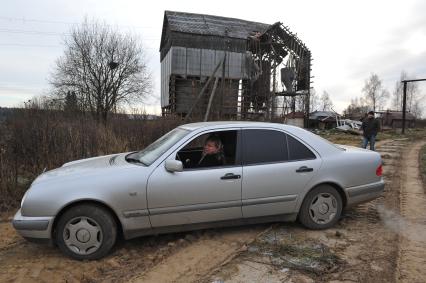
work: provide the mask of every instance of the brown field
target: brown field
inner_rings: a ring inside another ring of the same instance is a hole
[[[104,154],[140,149],[180,123],[172,120],[132,120],[118,116],[113,118],[106,127],[100,126],[87,117],[68,117],[60,113],[45,113],[39,111],[16,113],[0,126],[0,211],[0,282],[426,282],[426,273],[424,267],[426,263],[425,187],[420,172],[425,172],[426,130],[409,130],[405,136],[392,131],[380,133],[377,145],[384,161],[384,178],[387,186],[382,197],[371,202],[348,209],[335,227],[324,231],[312,231],[305,229],[298,223],[279,223],[197,231],[192,232],[144,237],[126,242],[120,241],[111,254],[102,260],[87,262],[74,261],[61,254],[57,248],[29,243],[17,235],[10,223],[11,218],[19,205],[20,198],[34,177],[46,167],[50,169],[70,160]],[[361,137],[332,131],[318,133],[335,143],[359,146]]]

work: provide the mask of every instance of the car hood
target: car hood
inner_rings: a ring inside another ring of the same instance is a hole
[[[42,182],[59,181],[63,182],[72,179],[84,177],[90,175],[108,174],[118,169],[136,166],[133,164],[128,163],[125,159],[125,156],[129,153],[122,153],[120,154],[116,154],[97,157],[79,160],[74,161],[63,164],[63,166],[56,169],[45,172],[38,177],[36,179],[32,184],[37,184]]]
[[[124,160],[125,157],[127,153],[123,153],[119,154],[115,154],[109,155],[90,158],[72,161],[67,163],[63,164],[61,168],[82,168],[86,167],[95,168],[102,168],[111,166],[116,165],[118,161]]]

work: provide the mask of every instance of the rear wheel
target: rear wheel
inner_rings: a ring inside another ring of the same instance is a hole
[[[56,228],[56,241],[61,251],[73,258],[79,260],[90,260],[102,258],[109,252],[115,243],[117,236],[117,226],[113,217],[109,211],[97,205],[82,204],[71,208],[62,215],[59,220]]]
[[[325,229],[333,226],[340,218],[342,210],[342,198],[334,187],[327,185],[321,185],[310,191],[306,196],[302,204],[299,214],[299,221],[306,227],[310,229],[317,229],[315,230]]]

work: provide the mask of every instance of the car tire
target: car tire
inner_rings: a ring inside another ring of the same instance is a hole
[[[320,185],[309,192],[305,197],[299,212],[299,220],[301,224],[310,229],[317,230],[326,229],[332,227],[340,218],[342,211],[342,199],[339,193],[334,187],[327,185]]]
[[[82,204],[70,208],[61,215],[56,226],[56,232],[55,237],[57,245],[63,253],[74,259],[81,260],[92,260],[99,259],[107,255],[114,245],[117,237],[117,225],[115,220],[109,211],[102,207],[97,205],[87,204]]]

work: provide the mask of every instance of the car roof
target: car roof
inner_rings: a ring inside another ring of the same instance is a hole
[[[184,124],[179,127],[193,132],[198,131],[211,130],[223,128],[271,128],[280,129],[284,130],[302,140],[308,144],[318,152],[323,155],[331,154],[342,151],[337,146],[313,133],[309,131],[299,127],[278,123],[262,122],[240,121],[216,121],[212,122],[203,122]]]
[[[191,131],[203,128],[229,127],[267,127],[282,128],[283,126],[287,126],[287,125],[276,123],[262,122],[240,121],[213,121],[211,122],[200,122],[181,125],[180,127]]]

